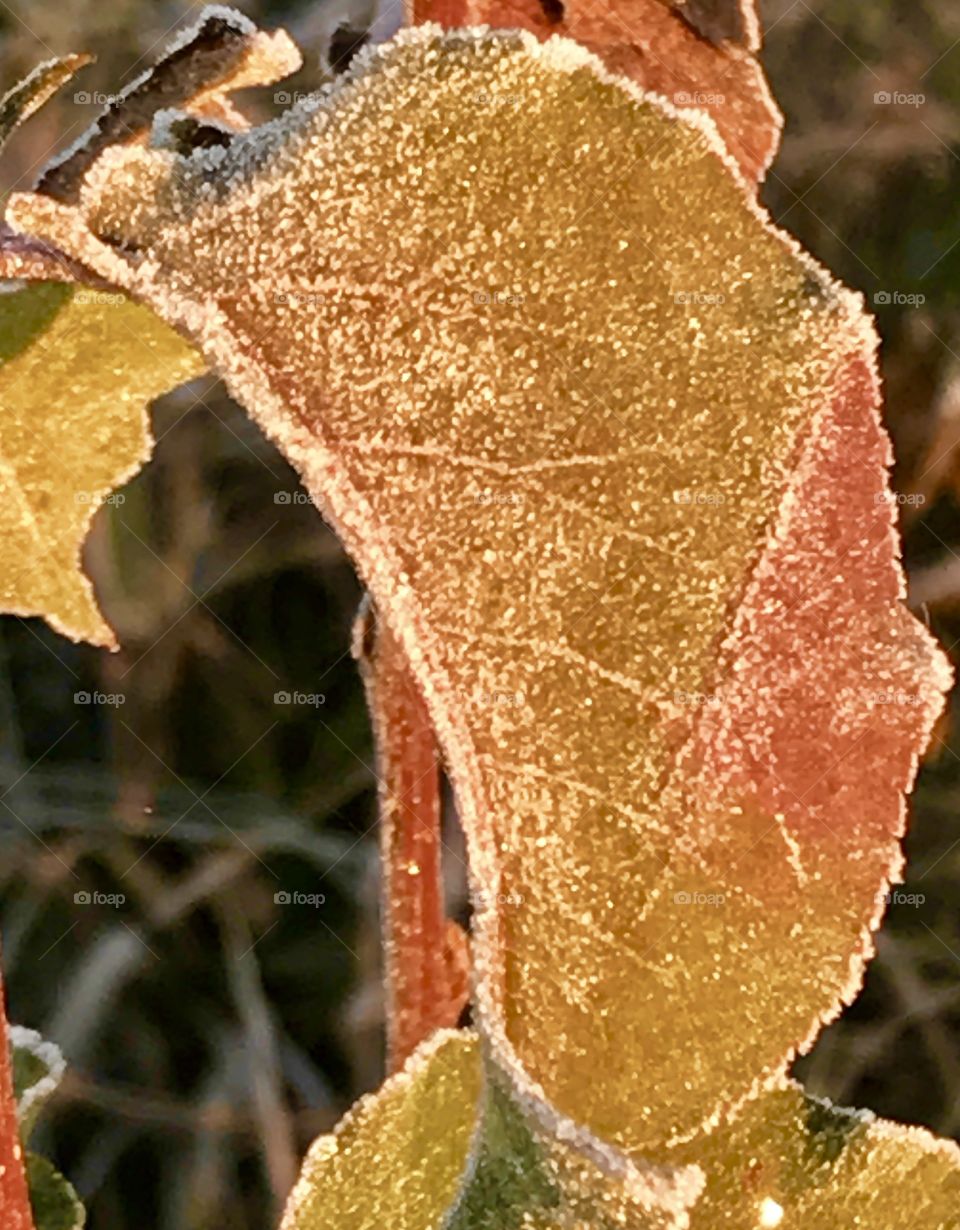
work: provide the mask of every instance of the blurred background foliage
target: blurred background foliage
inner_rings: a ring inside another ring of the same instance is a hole
[[[67,643],[37,621],[0,620],[0,920],[12,1018],[59,1041],[72,1066],[37,1142],[72,1179],[89,1206],[91,1230],[266,1230],[274,1222],[307,1143],[383,1075],[374,781],[368,719],[347,645],[360,590],[350,565],[279,457],[209,376],[155,404],[156,455],[149,468],[123,490],[124,502],[99,511],[85,563],[124,649],[113,656]],[[862,290],[878,315],[912,603],[956,661],[960,651],[960,210],[960,9],[924,0],[768,0],[765,64],[787,121],[783,149],[763,193],[772,214],[846,283]],[[890,907],[863,992],[797,1067],[811,1090],[960,1138],[960,741],[953,704],[937,730],[912,805],[906,902]],[[6,86],[50,54],[86,49],[99,58],[77,83],[78,93],[112,92],[143,69],[171,31],[198,12],[183,0],[11,0],[0,8],[0,68]],[[306,52],[304,68],[285,90],[314,89],[355,40],[339,27],[390,29],[397,13],[356,0],[238,5],[264,24],[287,26]],[[76,138],[96,112],[68,90],[15,137],[0,164],[0,191],[26,186],[53,149]],[[79,691],[124,695],[122,706],[75,704]],[[323,895],[320,906],[278,905],[277,892]],[[451,907],[463,911],[460,861],[451,858]],[[275,704],[280,691],[323,695],[321,704]],[[122,906],[77,903],[81,893],[124,894]],[[248,100],[255,117],[276,110],[268,91]]]

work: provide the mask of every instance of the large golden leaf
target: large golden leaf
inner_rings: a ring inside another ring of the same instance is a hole
[[[151,399],[205,370],[199,355],[156,315],[116,292],[89,287],[71,288],[51,283],[34,283],[0,295],[0,610],[24,616],[40,615],[64,635],[111,647],[116,642],[98,610],[89,580],[79,567],[82,545],[97,507],[142,466],[152,448],[146,407]]]
[[[904,795],[948,675],[927,634],[902,610],[870,330],[857,297],[838,287],[769,224],[707,121],[685,122],[567,41],[422,27],[363,57],[342,84],[226,148],[177,154],[165,121],[151,149],[108,149],[86,177],[75,206],[38,195],[13,198],[11,219],[143,298],[193,338],[295,464],[343,538],[428,700],[469,834],[476,909],[477,1012],[494,1057],[526,1107],[560,1135],[584,1126],[598,1141],[637,1153],[666,1141],[679,1144],[779,1077],[790,1057],[855,990],[889,878],[899,870]]]

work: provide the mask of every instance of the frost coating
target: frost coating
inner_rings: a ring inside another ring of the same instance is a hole
[[[9,1042],[14,1055],[14,1077],[17,1096],[17,1116],[24,1138],[29,1132],[29,1128],[43,1104],[53,1093],[61,1082],[66,1069],[66,1064],[62,1054],[56,1045],[43,1039],[37,1031],[19,1026],[10,1026],[9,1031]]]
[[[186,328],[296,465],[344,539],[428,698],[471,840],[478,1018],[525,1108],[611,1169],[667,1139],[681,1143],[778,1078],[790,1055],[854,986],[881,891],[898,867],[903,795],[946,677],[927,635],[902,612],[885,473],[886,448],[875,410],[874,339],[857,298],[833,284],[753,204],[708,120],[691,123],[608,72],[574,43],[422,28],[361,56],[343,83],[227,148],[179,158],[168,150],[110,150],[88,176],[79,211],[21,197],[13,215]],[[830,507],[822,478],[837,453],[853,514],[839,524],[789,511]],[[846,579],[851,603],[836,605]]]
[[[374,1094],[363,1096],[339,1123],[334,1133],[318,1138],[310,1148],[300,1179],[290,1196],[280,1230],[379,1230],[387,1226],[401,1230],[437,1230],[456,1192],[467,1158],[472,1128],[481,1089],[480,1067],[475,1045],[461,1033],[440,1030],[410,1058],[409,1062]]]

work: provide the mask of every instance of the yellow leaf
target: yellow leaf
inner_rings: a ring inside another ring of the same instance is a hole
[[[446,1211],[455,1198],[469,1152],[481,1089],[479,1053],[475,1040],[466,1034],[439,1031],[375,1094],[361,1099],[338,1125],[335,1133],[318,1139],[311,1148],[283,1218],[281,1230],[429,1230],[440,1230]]]
[[[903,610],[885,468],[890,452],[876,413],[875,339],[859,298],[837,286],[761,213],[708,121],[685,121],[568,41],[422,27],[360,57],[340,84],[226,148],[179,155],[161,124],[151,149],[108,149],[86,176],[76,208],[35,195],[13,198],[11,218],[140,296],[195,339],[254,417],[285,451],[344,540],[416,676],[434,718],[469,836],[475,895],[477,1014],[496,1060],[546,1125],[639,1154],[667,1139],[680,1144],[780,1077],[790,1057],[856,989],[889,879],[899,871],[904,792],[949,676],[929,637]]]
[[[199,355],[149,310],[134,304],[119,293],[38,283],[0,294],[0,522],[0,610],[22,616],[44,616],[53,628],[72,638],[112,647],[115,637],[97,609],[90,582],[80,569],[81,547],[98,506],[147,461],[152,445],[146,409],[151,399],[205,370]]]
[[[836,1230],[852,1226],[860,1230],[956,1230],[960,1225],[960,1151],[954,1143],[938,1139],[926,1131],[877,1119],[869,1112],[840,1109],[823,1100],[808,1097],[796,1083],[785,1082],[748,1105],[734,1123],[722,1125],[709,1136],[670,1154],[672,1161],[680,1155],[697,1162],[706,1173],[706,1188],[692,1212],[690,1230],[749,1230],[778,1227],[782,1230]]]

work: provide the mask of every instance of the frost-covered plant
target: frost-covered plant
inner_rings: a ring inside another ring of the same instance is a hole
[[[28,512],[9,530],[5,606],[106,645],[111,639],[76,572],[51,559],[48,587],[26,594],[15,583],[16,561],[36,556],[74,490],[66,474],[51,484],[21,458],[41,354],[67,312],[100,343],[62,358],[72,386],[41,415],[85,489],[107,489],[140,463],[147,447],[142,408],[158,381],[183,379],[203,357],[291,461],[349,550],[372,597],[356,633],[381,750],[393,1077],[313,1148],[285,1215],[284,1230],[375,1227],[930,1227],[956,1226],[960,1176],[956,1149],[927,1135],[809,1099],[785,1072],[857,989],[890,883],[900,874],[905,795],[950,677],[941,653],[904,608],[875,365],[875,335],[858,297],[835,283],[758,206],[754,187],[774,152],[779,122],[754,57],[758,24],[746,7],[632,1],[627,17],[645,41],[590,13],[427,7],[414,18],[435,18],[359,55],[347,74],[271,123],[250,131],[226,97],[237,86],[275,80],[297,66],[292,44],[220,9],[118,100],[85,138],[9,204],[3,259],[9,277],[105,284],[136,302],[105,303],[42,286],[18,292],[21,333],[0,376],[12,393],[3,478]],[[437,747],[468,835],[474,916],[470,946],[439,905]],[[102,367],[131,381],[115,424],[96,419]],[[75,65],[54,64],[7,100],[15,117]],[[115,360],[124,330],[135,331],[150,361]],[[469,963],[476,1030],[456,1031]],[[479,17],[528,30],[444,29]],[[75,563],[87,520],[82,513],[65,540]],[[701,88],[729,73],[725,93]]]

